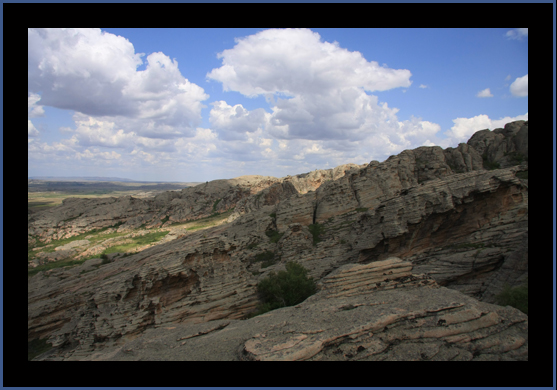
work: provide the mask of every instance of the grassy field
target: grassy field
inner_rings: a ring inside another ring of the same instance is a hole
[[[74,257],[54,262],[50,262],[33,268],[28,268],[28,277],[31,277],[40,271],[44,271],[56,268],[72,266],[78,265],[91,258],[98,258],[105,254],[120,252],[121,253],[135,253],[139,248],[149,244],[154,244],[162,240],[171,231],[178,232],[182,229],[184,233],[205,229],[225,223],[228,217],[232,212],[232,210],[227,212],[213,215],[209,217],[193,221],[174,224],[169,227],[152,229],[140,236],[128,238],[132,241],[124,244],[115,242],[111,245],[107,244],[107,248],[101,253],[78,259]],[[28,245],[28,261],[33,260],[38,252],[53,252],[56,247],[65,245],[73,241],[86,239],[90,241],[89,247],[102,243],[109,239],[120,237],[124,238],[131,232],[106,232],[109,228],[107,227],[65,239],[51,241],[48,245],[44,245],[38,242],[32,245]]]
[[[219,225],[226,222],[227,218],[232,214],[233,210],[230,210],[223,213],[217,214],[212,215],[212,216],[197,220],[185,222],[181,222],[171,225],[172,228],[182,228],[188,231],[192,231],[209,228],[210,227]]]
[[[159,241],[170,232],[166,231],[157,231],[145,235],[132,238],[132,242],[127,244],[121,245],[116,245],[108,248],[102,253],[106,254],[119,252],[124,253],[130,252],[134,252],[137,247],[143,246],[155,242]]]

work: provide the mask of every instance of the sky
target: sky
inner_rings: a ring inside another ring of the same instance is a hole
[[[499,128],[514,120],[528,120],[528,28],[489,29],[98,29],[28,29],[28,176],[98,176],[127,178],[142,181],[200,182],[249,175],[283,177],[350,163],[364,164],[422,146],[456,147],[478,130]]]

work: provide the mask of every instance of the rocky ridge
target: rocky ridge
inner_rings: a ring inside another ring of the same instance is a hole
[[[194,334],[230,323],[218,333],[261,323],[261,333],[281,319],[278,313],[289,313],[291,323],[300,329],[311,323],[298,316],[299,308],[285,308],[245,321],[258,302],[255,285],[272,270],[282,269],[287,261],[297,261],[309,270],[311,276],[320,281],[321,291],[303,303],[311,313],[314,307],[329,307],[338,298],[345,305],[360,305],[363,296],[378,298],[383,294],[408,294],[391,300],[390,310],[406,310],[404,302],[430,298],[449,312],[462,310],[449,305],[458,301],[467,302],[459,306],[479,305],[480,309],[463,309],[463,322],[490,323],[489,335],[507,332],[496,319],[502,318],[523,328],[512,335],[520,346],[510,347],[494,335],[486,345],[505,352],[481,358],[527,360],[527,329],[527,319],[510,320],[518,311],[489,304],[505,283],[518,286],[527,276],[528,187],[527,172],[527,122],[508,124],[505,129],[476,133],[467,144],[461,144],[456,148],[423,147],[405,151],[381,163],[374,161],[364,166],[347,166],[329,179],[307,181],[306,191],[295,180],[259,181],[259,192],[238,198],[230,223],[187,235],[108,264],[92,266],[90,260],[78,267],[40,272],[28,282],[28,340],[47,337],[58,350],[51,358],[72,359],[107,358],[108,351],[118,351],[114,356],[133,358],[118,348],[134,339],[149,340],[169,327]],[[410,265],[419,276],[400,275],[415,285],[408,289],[369,290],[373,277],[363,271],[393,256],[403,258],[405,266],[391,264],[393,272],[409,272]],[[220,349],[213,359],[294,359],[292,355],[269,354],[282,338],[304,345],[316,340],[309,332],[303,339],[278,335],[265,341],[260,354],[256,341],[243,352],[232,356]],[[351,288],[363,288],[365,292],[351,296],[332,290],[331,277],[346,269],[360,272]],[[422,351],[419,355],[443,360],[480,358],[470,343],[464,349],[470,353],[446,350],[434,343],[430,352]],[[409,359],[412,347],[404,342],[402,347],[389,349],[386,355],[370,354],[368,358]],[[333,359],[338,353],[325,353],[334,340],[325,338],[318,353],[306,358]],[[505,165],[505,160],[519,164],[500,169],[485,170],[494,164]],[[341,352],[351,338],[344,335],[337,339]],[[341,310],[338,315],[351,323],[347,316],[359,310]],[[181,199],[170,194],[161,204]],[[377,343],[377,338],[367,335],[366,343]],[[486,145],[480,154],[475,143]],[[41,225],[30,221],[30,231]],[[424,334],[417,328],[408,334]],[[521,141],[526,133],[526,147]]]
[[[411,274],[412,264],[396,258],[365,265],[345,265],[322,280],[322,290],[299,305],[276,310],[248,320],[219,320],[192,325],[177,323],[149,329],[135,339],[85,355],[68,353],[63,357],[52,353],[41,356],[43,360],[252,360],[258,361],[303,360],[349,360],[362,361],[395,360],[411,361],[422,360],[444,361],[449,360],[526,360],[528,353],[528,317],[517,309],[482,303],[450,289],[440,287],[431,279],[423,275]]]
[[[243,211],[234,213],[236,217],[250,210],[250,204],[256,204],[255,208],[269,204],[275,204],[281,199],[295,192],[304,193],[317,188],[326,180],[334,180],[344,174],[345,170],[358,166],[354,164],[347,164],[332,169],[315,171],[281,179],[268,176],[249,175],[227,180],[216,180],[178,191],[167,191],[151,198],[135,198],[131,196],[90,199],[76,198],[68,198],[63,201],[62,205],[33,213],[28,215],[28,243],[48,243],[52,241],[71,237],[97,229],[110,228],[118,232],[128,231],[142,227],[148,228],[165,227],[175,223],[197,220],[236,209]],[[291,189],[280,196],[282,185]],[[263,194],[262,190],[273,187]]]

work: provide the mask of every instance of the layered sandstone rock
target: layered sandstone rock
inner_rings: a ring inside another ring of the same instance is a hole
[[[363,167],[350,166],[330,173],[331,180],[324,181],[325,173],[307,173],[308,184],[304,188],[297,179],[250,178],[258,193],[238,183],[209,183],[176,193],[166,193],[156,200],[108,199],[83,202],[90,208],[80,216],[78,202],[70,200],[50,214],[34,214],[29,229],[42,238],[74,233],[66,227],[91,219],[96,225],[112,223],[106,215],[120,215],[115,211],[124,206],[131,216],[120,228],[148,220],[150,213],[163,220],[157,206],[178,215],[193,203],[192,216],[237,205],[230,223],[187,235],[127,257],[116,257],[113,262],[40,272],[28,281],[28,339],[47,337],[59,348],[58,358],[78,359],[143,358],[119,347],[138,335],[138,342],[126,348],[159,356],[149,348],[149,337],[162,340],[179,333],[185,342],[166,344],[187,352],[175,358],[272,360],[287,359],[413,359],[527,359],[527,317],[512,309],[490,305],[505,284],[518,285],[528,277],[528,181],[519,177],[529,167],[522,162],[503,169],[482,169],[490,150],[510,150],[509,138],[517,151],[527,151],[527,122],[505,126],[505,131],[482,134],[453,150],[428,147],[405,151],[381,163],[374,161]],[[257,306],[256,284],[270,272],[283,269],[288,260],[302,264],[319,283],[320,292],[299,307],[283,309],[242,322]],[[205,335],[219,340],[213,354],[201,349]],[[287,333],[275,324],[294,320]],[[484,146],[481,154],[474,145],[481,138]],[[349,325],[358,323],[365,331],[358,333]],[[235,337],[254,340],[240,345]],[[346,325],[332,326],[328,317]],[[387,260],[394,256],[402,258],[403,262]]]
[[[482,130],[475,133],[468,142],[468,145],[474,148],[487,162],[498,163],[501,168],[513,166],[528,160],[528,121],[517,121],[506,124],[504,128],[499,128],[492,131],[488,130]]]
[[[395,258],[384,261],[365,265],[349,265],[342,267],[324,279],[322,290],[299,305],[276,310],[248,320],[219,320],[198,324],[177,324],[156,326],[147,330],[136,339],[87,354],[62,350],[41,356],[43,360],[274,360],[405,360],[528,360],[528,317],[516,309],[481,303],[455,291],[440,287],[432,280],[424,276],[411,274],[412,264]]]

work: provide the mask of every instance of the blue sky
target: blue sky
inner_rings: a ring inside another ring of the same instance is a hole
[[[252,174],[282,177],[349,163],[366,163],[421,146],[455,147],[480,129],[503,127],[506,122],[528,118],[528,30],[520,28],[492,29],[102,29],[28,29],[28,176],[109,176],[152,181],[206,181]]]

